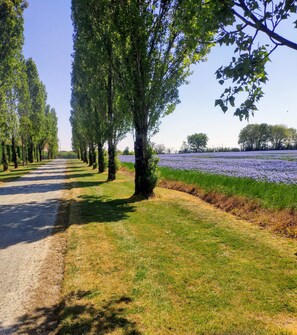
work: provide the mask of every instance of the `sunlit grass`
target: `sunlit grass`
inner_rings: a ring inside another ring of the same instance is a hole
[[[98,174],[86,167],[71,180],[75,198],[71,207],[63,295],[66,303],[61,311],[61,323],[60,334],[73,334],[188,335],[201,334],[216,335],[238,334],[275,335],[296,334],[297,291],[296,242],[274,236],[232,216],[217,210],[198,199],[182,193],[163,189],[156,189],[156,198],[143,201],[133,197],[133,178],[120,174],[116,182],[105,182],[107,176]]]

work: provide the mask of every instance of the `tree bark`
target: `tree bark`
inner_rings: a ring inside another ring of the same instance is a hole
[[[30,141],[28,149],[28,157],[29,163],[33,163],[34,161],[34,146],[31,140]]]
[[[113,119],[114,115],[113,106],[113,88],[112,81],[113,77],[112,72],[112,65],[110,61],[109,63],[108,84],[108,128],[109,133],[108,144],[108,181],[112,181],[116,179],[116,174],[115,153],[115,147],[113,137]],[[111,47],[110,49],[110,58],[111,56]]]
[[[103,145],[102,143],[98,143],[98,171],[99,173],[103,173],[105,171],[104,156]]]
[[[135,128],[136,134],[134,146],[135,154],[135,191],[134,195],[139,195],[143,196],[147,198],[153,195],[153,188],[150,184],[148,178],[149,167],[148,156],[148,146],[147,133],[146,129],[137,128],[136,130]]]
[[[24,167],[25,165],[26,158],[25,155],[26,157],[25,150],[25,146],[23,138],[22,140],[22,163]]]
[[[79,160],[84,161],[83,152],[83,148],[81,145],[80,150],[80,155],[81,153],[80,158],[81,159]]]
[[[16,144],[14,135],[13,137],[12,135],[12,160],[14,164],[15,169],[19,168],[18,167],[18,157]]]
[[[83,159],[84,163],[88,164],[87,150],[86,146],[83,150]]]
[[[93,158],[92,149],[92,145],[89,145],[89,150],[88,154],[89,158],[89,166],[92,166],[93,164]]]
[[[96,164],[96,157],[95,148],[93,143],[91,143],[89,147],[89,166],[93,166],[94,164],[95,162]]]
[[[108,142],[108,181],[112,181],[116,179],[116,161],[115,163],[116,150],[115,146],[111,138]]]
[[[39,144],[38,148],[39,150],[39,160],[42,161],[43,159],[42,152],[42,148]]]
[[[3,140],[2,145],[2,157],[3,171],[7,171],[9,166],[8,163],[7,150],[5,142]]]
[[[93,169],[96,169],[97,167],[97,163],[96,165],[97,161],[97,157],[95,147],[93,147],[93,151],[94,149],[93,154]]]

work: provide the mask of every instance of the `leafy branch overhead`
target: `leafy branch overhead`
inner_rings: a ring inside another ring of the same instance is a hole
[[[224,112],[228,111],[229,106],[235,107],[235,98],[238,93],[245,93],[247,96],[244,102],[237,107],[234,114],[242,118],[248,119],[257,110],[256,103],[262,98],[263,94],[262,86],[268,81],[268,75],[265,69],[266,65],[270,60],[270,56],[279,46],[285,46],[297,51],[297,41],[292,41],[286,37],[280,32],[284,23],[291,24],[292,30],[297,28],[297,1],[289,0],[287,1],[243,0],[234,1],[224,0],[213,1],[213,10],[217,13],[216,17],[217,31],[216,42],[221,45],[235,45],[234,55],[229,65],[220,67],[216,72],[216,77],[223,86],[227,80],[232,80],[232,85],[226,87],[220,98],[215,101],[215,106],[219,105]],[[268,41],[264,43],[259,42],[259,37],[264,38]]]

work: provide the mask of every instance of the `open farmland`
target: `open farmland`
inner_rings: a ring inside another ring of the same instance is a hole
[[[261,181],[266,181],[276,183],[297,184],[297,150],[293,151],[276,151],[232,152],[220,153],[216,152],[212,153],[182,154],[159,155],[160,161],[158,166],[181,170],[189,170],[233,177],[237,177],[250,178]],[[122,155],[119,159],[123,162],[134,162],[134,156],[126,156]]]

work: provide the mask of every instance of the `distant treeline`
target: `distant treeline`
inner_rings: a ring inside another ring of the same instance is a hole
[[[66,159],[73,159],[78,158],[77,152],[76,154],[74,151],[61,151],[57,154],[57,158]]]
[[[240,132],[238,142],[242,150],[248,151],[257,150],[288,150],[297,149],[297,130],[294,128],[290,128],[285,125],[269,125],[265,123],[260,124],[250,124],[243,128]]]

